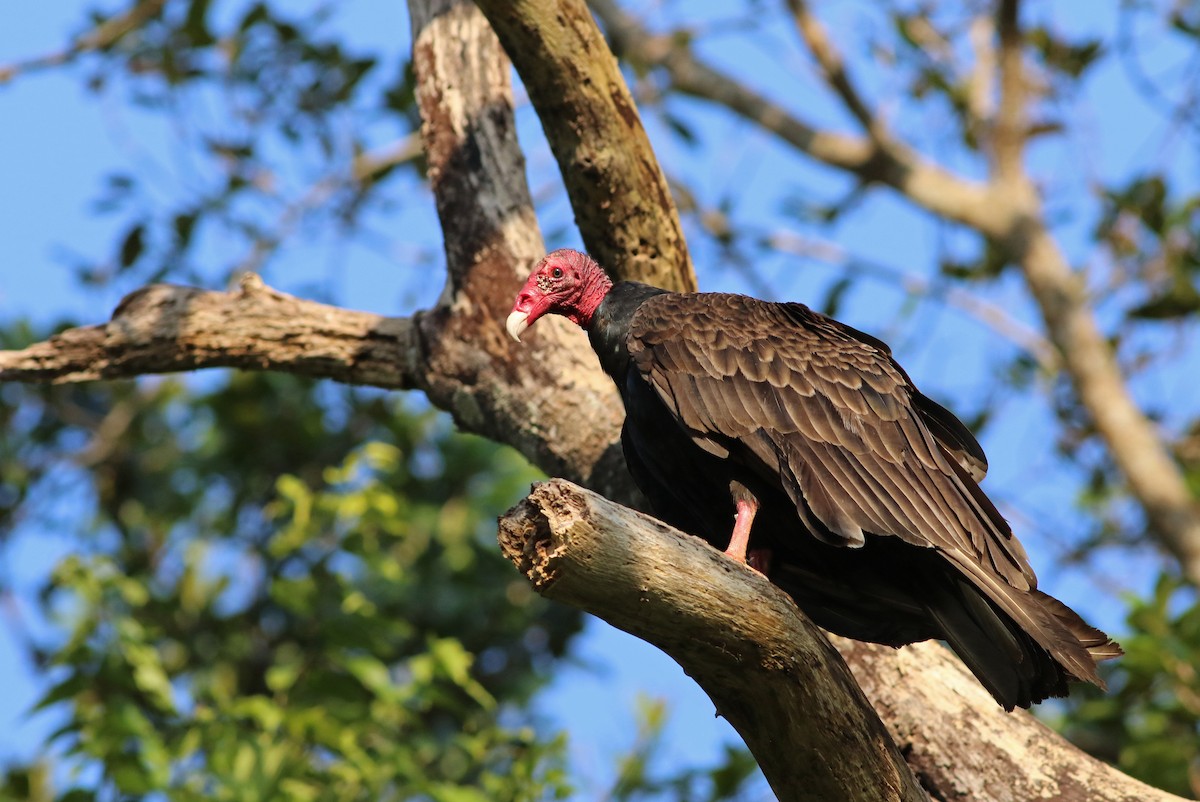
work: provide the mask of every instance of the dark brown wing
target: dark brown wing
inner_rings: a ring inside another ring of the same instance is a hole
[[[912,405],[920,419],[926,424],[937,441],[968,473],[975,482],[980,482],[986,475],[988,467],[986,455],[971,431],[948,410],[917,391],[911,380],[899,365],[891,358],[892,352],[887,344],[871,335],[831,318],[823,317],[824,321],[852,338],[872,347],[888,357],[891,363],[910,387]]]
[[[628,337],[630,359],[699,447],[741,463],[767,481],[778,482],[794,503],[801,519],[815,535],[837,545],[862,546],[865,533],[896,536],[917,546],[937,548],[980,581],[990,574],[1023,591],[1036,585],[1034,574],[1008,525],[972,479],[986,470],[981,449],[966,429],[946,411],[919,394],[882,344],[798,304],[773,304],[734,294],[662,295],[644,302],[633,318]]]

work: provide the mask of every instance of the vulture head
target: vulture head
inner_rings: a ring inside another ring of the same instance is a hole
[[[521,334],[538,319],[547,313],[563,315],[581,327],[589,322],[594,311],[612,286],[612,282],[596,262],[585,254],[569,249],[559,249],[544,256],[535,266],[525,285],[517,296],[513,309],[506,321],[506,330],[519,343]]]

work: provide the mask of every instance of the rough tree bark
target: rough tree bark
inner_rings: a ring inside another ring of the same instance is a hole
[[[1064,802],[1166,802],[1181,798],[1150,787],[1085,754],[1023,710],[997,716],[995,702],[959,660],[940,644],[925,642],[897,649],[830,636],[869,699],[880,713],[924,787],[940,799],[1021,802],[1032,800],[1060,800]],[[877,659],[882,652],[888,659]]]
[[[908,798],[917,790],[906,786],[884,758],[894,754],[878,741],[874,716],[829,706],[828,684],[836,681],[841,660],[783,591],[701,541],[561,480],[536,485],[529,496],[500,519],[500,547],[543,596],[580,607],[661,648],[706,690],[721,713],[742,733],[781,800],[882,799]],[[928,643],[897,649],[832,638],[929,794],[936,799],[1089,802],[1166,802],[1181,798],[1153,789],[1082,753],[1023,711],[1005,714],[962,664],[939,645]]]
[[[620,406],[610,381],[600,372],[584,336],[555,320],[543,321],[518,350],[504,338],[502,322],[522,278],[543,248],[521,170],[506,62],[486,22],[470,3],[412,0],[414,44],[425,145],[447,245],[448,285],[436,307],[405,319],[383,318],[298,300],[248,281],[234,294],[165,286],[146,287],[123,301],[107,324],[68,331],[22,351],[0,353],[0,381],[67,382],[222,366],[280,370],[350,382],[419,389],[466,428],[514,446],[550,474],[568,477],[625,504],[638,498],[618,454]],[[1088,758],[1068,747],[1046,753],[1046,731],[1028,716],[1008,716],[997,706],[974,707],[957,693],[943,692],[940,668],[903,659],[904,654],[839,643],[864,681],[874,704],[928,788],[953,799],[979,769],[977,763],[948,763],[952,756],[1008,754],[1009,786],[1047,773],[1037,755],[1052,754],[1055,766],[1078,766]],[[583,228],[607,226],[638,215],[646,179],[622,175],[609,186],[642,186],[628,200],[617,191],[606,198],[608,215],[579,219]],[[592,140],[588,148],[574,148],[561,163],[565,174],[598,162],[614,173],[658,164],[600,159],[606,143]],[[677,255],[661,262],[683,282],[691,270],[672,241],[674,227],[640,229],[653,243],[652,253]],[[631,110],[609,92],[575,98],[599,118],[620,117]],[[946,721],[962,721],[962,741],[954,748],[940,740]],[[1012,799],[998,784],[984,784],[976,799]],[[927,688],[938,700],[937,716],[929,716],[928,700],[913,695],[912,688]]]
[[[635,279],[680,292],[697,289],[679,218],[665,177],[661,172],[631,96],[615,60],[583,0],[477,0],[521,76],[557,158],[586,247],[618,279]]]
[[[516,139],[509,64],[485,19],[468,2],[410,2],[418,102],[423,120],[421,132],[446,245],[448,281],[437,308],[414,316],[419,352],[410,382],[470,431],[486,432],[549,465],[615,492],[627,485],[627,475],[614,442],[621,419],[613,388],[589,369],[594,359],[587,348],[562,324],[530,339],[531,354],[517,354],[502,327],[508,302],[544,248],[524,175],[524,159]],[[595,421],[590,427],[562,425],[565,420]]]

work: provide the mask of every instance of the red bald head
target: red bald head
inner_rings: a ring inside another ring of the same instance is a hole
[[[547,313],[563,315],[580,326],[586,326],[595,310],[612,286],[612,282],[595,261],[585,254],[569,249],[561,249],[549,253],[538,262],[515,301],[513,309],[506,322],[506,327],[511,336],[519,341],[520,335],[539,318]]]

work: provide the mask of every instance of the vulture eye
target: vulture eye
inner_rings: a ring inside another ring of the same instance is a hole
[[[554,267],[551,271],[552,277],[556,279],[563,277],[563,270],[559,267]]]

